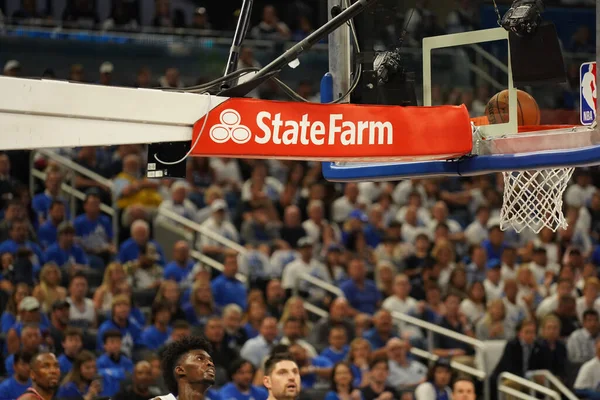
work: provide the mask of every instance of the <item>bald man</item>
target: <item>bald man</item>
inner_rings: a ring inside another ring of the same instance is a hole
[[[147,400],[159,394],[157,393],[151,393],[150,387],[153,383],[152,370],[151,364],[147,361],[140,361],[135,365],[131,384],[123,387],[121,391],[114,396],[112,400]]]
[[[32,383],[32,387],[28,388],[26,392],[20,396],[18,400],[51,400],[54,396],[59,386],[60,376],[60,370],[59,363],[55,355],[51,353],[40,353],[32,357],[30,368],[30,376]]]

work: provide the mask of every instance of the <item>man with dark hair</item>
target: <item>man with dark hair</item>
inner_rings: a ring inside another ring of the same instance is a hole
[[[230,382],[223,386],[219,392],[221,399],[227,400],[234,399],[244,399],[248,398],[258,400],[267,400],[268,394],[264,388],[252,385],[255,374],[255,368],[249,361],[242,359],[237,359],[229,366],[229,376]]]
[[[396,399],[400,398],[398,392],[392,387],[387,384],[387,380],[389,375],[389,367],[387,358],[383,357],[379,357],[372,360],[369,364],[369,370],[370,378],[369,385],[361,389],[363,400],[388,399]]]
[[[14,375],[4,380],[0,385],[0,399],[15,399],[22,395],[31,386],[30,371],[30,365],[32,354],[21,351],[14,354]]]
[[[20,400],[51,400],[54,396],[59,386],[60,376],[60,372],[59,363],[55,355],[51,353],[39,353],[32,357],[30,366],[31,370],[30,375],[32,382],[32,387],[28,388],[23,395],[18,398]]]
[[[152,365],[147,361],[140,361],[135,365],[132,377],[132,383],[129,385],[122,385],[121,389],[113,398],[113,400],[146,400],[152,397],[151,389],[152,379]]]
[[[475,400],[476,398],[475,386],[473,381],[467,377],[460,377],[455,380],[453,386],[452,400]]]
[[[161,396],[155,399],[165,400],[175,397],[179,400],[204,400],[206,391],[215,383],[216,370],[211,355],[210,357],[211,346],[204,338],[195,336],[188,336],[167,345],[162,352],[162,367],[167,387],[171,394],[166,396]]]
[[[301,387],[300,382],[300,370],[298,366],[291,355],[286,353],[279,353],[272,356],[265,362],[264,369],[263,385],[267,388],[269,395],[268,400],[294,400],[299,396]]]

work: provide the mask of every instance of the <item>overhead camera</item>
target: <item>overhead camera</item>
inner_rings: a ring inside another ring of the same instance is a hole
[[[542,21],[541,15],[544,9],[544,6],[542,0],[515,0],[509,10],[505,14],[500,23],[503,28],[520,36],[524,36],[532,34],[536,32]]]

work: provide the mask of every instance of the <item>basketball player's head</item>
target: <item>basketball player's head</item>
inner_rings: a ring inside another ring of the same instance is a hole
[[[472,380],[468,378],[464,377],[459,377],[454,383],[453,387],[452,400],[475,400],[476,398],[475,386]]]
[[[295,399],[299,396],[301,387],[300,378],[300,372],[298,366],[291,355],[287,353],[279,353],[272,356],[265,362],[263,383],[269,393],[269,399],[284,400],[291,400]]]
[[[60,370],[59,363],[56,357],[53,353],[38,353],[31,358],[30,373],[30,377],[35,386],[40,389],[50,392],[54,391],[59,388],[60,374]]]
[[[162,364],[165,377],[165,382],[170,392],[177,397],[179,393],[179,389],[184,385],[188,385],[201,390],[206,390],[215,383],[215,377],[216,371],[212,358],[210,354],[211,346],[204,338],[196,336],[185,336],[179,340],[172,342],[165,347],[162,353]]]

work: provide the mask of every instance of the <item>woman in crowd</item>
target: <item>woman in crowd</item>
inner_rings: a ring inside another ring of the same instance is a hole
[[[371,351],[371,347],[368,341],[362,338],[356,338],[350,343],[350,347],[348,360],[349,360],[353,377],[353,387],[359,388],[366,387],[369,383],[369,358]]]
[[[183,310],[186,316],[186,320],[193,326],[203,328],[207,320],[211,317],[220,314],[218,308],[214,302],[211,290],[210,283],[202,280],[198,280],[193,285],[190,301],[183,306]]]
[[[353,383],[354,378],[350,364],[347,362],[339,362],[333,368],[331,376],[331,390],[326,395],[325,400],[362,400],[363,396],[359,390],[354,388]]]
[[[97,371],[96,364],[96,357],[89,351],[83,349],[76,357],[70,371],[65,377],[57,393],[57,398],[62,399],[74,399],[93,400],[102,392],[102,382],[95,379]]]
[[[460,307],[460,311],[466,316],[468,321],[474,326],[484,315],[486,310],[486,302],[485,289],[482,282],[476,281],[470,285],[468,292],[468,297],[461,302]]]
[[[171,313],[171,323],[177,320],[186,320],[186,315],[180,305],[181,292],[180,291],[179,286],[175,281],[171,280],[164,280],[161,284],[153,303],[163,303],[168,305],[170,309]]]
[[[103,315],[107,315],[111,310],[113,297],[117,295],[117,288],[119,283],[126,280],[126,274],[121,264],[117,262],[113,262],[108,265],[104,273],[103,281],[101,285],[95,293],[93,298],[96,310]]]
[[[427,378],[427,381],[419,385],[415,390],[415,400],[445,400],[452,399],[452,391],[450,387],[452,376],[449,360],[443,359],[439,359],[434,366],[430,368]]]
[[[18,307],[21,301],[26,297],[30,295],[30,290],[29,286],[25,283],[20,283],[16,285],[16,286],[9,299],[5,310],[2,314],[0,318],[0,329],[3,334],[6,334],[11,327],[17,322],[18,312]]]
[[[42,312],[50,312],[53,303],[58,300],[62,300],[66,299],[67,293],[66,289],[60,285],[62,278],[60,269],[55,263],[47,263],[42,269],[40,273],[40,282],[34,289],[32,295],[37,298],[42,306]]]
[[[483,317],[476,324],[476,334],[478,339],[483,341],[488,340],[501,340],[510,339],[514,336],[514,332],[511,332],[510,324],[507,324],[506,319],[506,314],[504,302],[502,299],[495,299],[488,304],[487,311]]]
[[[249,302],[245,319],[245,322],[243,326],[246,336],[250,339],[255,337],[259,335],[259,329],[261,324],[267,313],[266,307],[262,299],[256,299]]]

